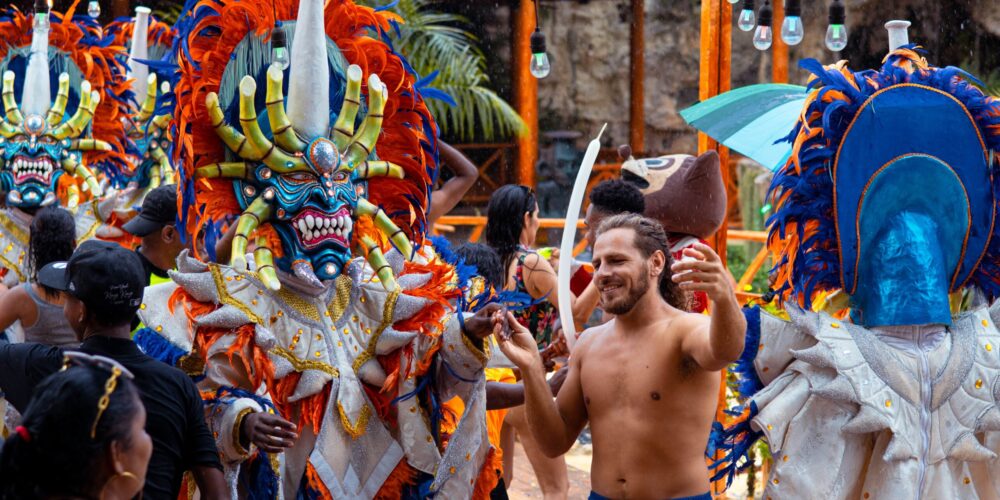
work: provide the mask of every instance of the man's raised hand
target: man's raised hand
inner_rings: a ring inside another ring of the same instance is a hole
[[[673,274],[671,278],[683,290],[694,292],[705,292],[711,301],[718,302],[730,299],[735,297],[728,273],[719,256],[710,246],[700,243],[695,243],[692,248],[683,249],[683,255],[690,258],[673,263],[671,267]]]

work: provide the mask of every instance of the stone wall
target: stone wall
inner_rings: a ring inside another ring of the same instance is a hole
[[[546,34],[553,73],[539,83],[540,131],[575,130],[584,134],[580,147],[607,121],[604,146],[612,147],[629,141],[629,40],[631,25],[629,0],[551,1],[540,1],[541,27]],[[892,18],[912,19],[911,39],[927,47],[932,64],[961,65],[981,74],[1000,65],[1000,6],[993,0],[898,0],[890,3],[871,0],[846,0],[851,41],[842,55],[859,68],[877,65],[886,52],[886,36],[881,24]],[[677,113],[698,100],[700,0],[646,0],[645,53],[646,74],[645,79],[646,149],[653,153],[695,151],[696,136]],[[510,61],[511,5],[476,1],[460,7],[482,31],[483,47],[490,56],[490,74],[501,93],[510,96]],[[807,75],[796,67],[796,60],[810,56],[828,64],[838,59],[822,45],[827,23],[826,1],[802,1],[807,38],[798,46],[791,48],[790,82],[804,83]],[[770,56],[752,48],[751,35],[734,28],[732,47],[732,85],[736,87],[770,81]],[[740,4],[733,6],[735,19]]]

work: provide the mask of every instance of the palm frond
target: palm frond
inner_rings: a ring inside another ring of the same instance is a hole
[[[469,24],[468,20],[459,14],[433,11],[428,0],[399,0],[391,9],[403,17],[405,22],[400,25],[400,36],[394,43],[396,49],[406,57],[416,72],[422,76],[438,71],[438,76],[430,85],[449,94],[458,105],[453,106],[437,100],[429,100],[428,105],[444,134],[456,136],[465,141],[479,139],[490,141],[503,140],[526,133],[527,127],[516,111],[490,87],[486,68],[486,58],[478,44],[478,38],[462,27]],[[373,0],[358,0],[370,6],[384,5],[385,1]]]
[[[153,9],[153,15],[160,21],[172,26],[178,19],[183,8],[183,2],[176,3],[170,2],[162,2]]]

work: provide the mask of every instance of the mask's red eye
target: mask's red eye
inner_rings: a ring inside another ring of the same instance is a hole
[[[334,174],[333,179],[337,182],[345,182],[349,179],[349,175],[347,172],[343,171],[338,171],[338,172]]]
[[[44,144],[53,144],[57,141],[54,137],[46,135],[42,135],[44,136],[39,137],[39,142],[43,143]]]
[[[318,182],[318,179],[312,174],[304,172],[297,172],[284,175],[285,180],[297,184],[303,184],[311,182]]]

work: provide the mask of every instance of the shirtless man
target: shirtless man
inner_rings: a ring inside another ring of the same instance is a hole
[[[594,250],[595,279],[601,295],[600,306],[616,316],[612,321],[586,331],[573,350],[568,377],[554,402],[543,375],[542,362],[531,334],[509,317],[510,339],[501,339],[500,348],[522,371],[526,393],[526,408],[534,436],[545,453],[553,457],[568,451],[589,419],[593,438],[592,499],[710,499],[708,474],[704,454],[716,407],[720,378],[718,371],[740,357],[746,325],[720,257],[709,247],[701,244],[684,252],[693,259],[671,265],[672,274],[665,269],[670,263],[667,239],[659,223],[635,214],[612,216],[600,226]],[[685,292],[704,291],[712,301],[711,316],[683,312]]]

